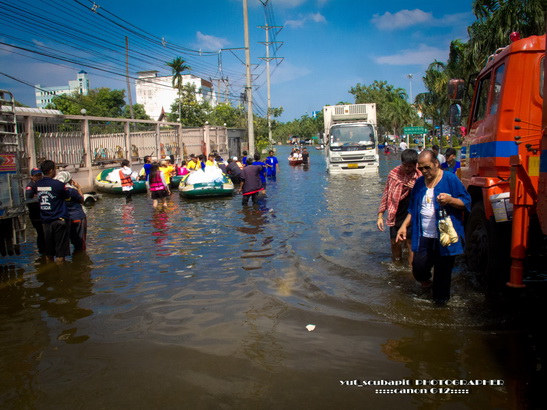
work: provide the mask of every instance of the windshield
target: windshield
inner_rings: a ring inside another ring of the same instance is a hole
[[[355,125],[336,125],[331,128],[331,147],[355,147],[353,148],[360,147],[369,149],[375,147],[375,135],[373,126],[369,124]]]

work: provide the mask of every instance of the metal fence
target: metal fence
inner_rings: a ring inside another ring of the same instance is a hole
[[[205,126],[197,128],[183,127],[177,123],[79,116],[66,116],[48,113],[35,113],[25,112],[17,115],[18,131],[25,142],[24,149],[30,167],[36,166],[43,160],[50,159],[62,166],[68,166],[76,169],[94,167],[116,162],[123,158],[135,163],[141,163],[147,154],[158,159],[171,156],[177,160],[193,154],[216,152],[224,156],[228,155],[228,134],[226,128]]]

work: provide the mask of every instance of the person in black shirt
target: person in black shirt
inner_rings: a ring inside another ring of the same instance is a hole
[[[36,193],[36,182],[42,179],[43,175],[42,170],[38,168],[33,168],[31,171],[31,179],[27,185],[25,193],[26,203],[31,222],[36,231],[37,237],[37,246],[39,254],[44,254],[46,250],[45,238],[40,213],[40,207]]]
[[[302,158],[303,162],[301,162],[305,165],[308,165],[309,163],[309,153],[306,148],[303,148],[302,153]]]
[[[247,157],[247,166],[241,170],[240,176],[242,183],[240,190],[243,196],[242,201],[242,205],[247,205],[250,197],[254,205],[258,202],[258,193],[264,189],[262,183],[260,174],[263,169],[263,165],[253,165],[254,162],[252,157]]]
[[[54,179],[56,172],[55,162],[46,159],[41,165],[41,169],[43,173],[44,177],[40,180],[36,182],[36,191],[40,207],[40,213],[44,230],[44,234],[46,242],[46,255],[47,259],[53,261],[56,257],[58,262],[63,262],[70,253],[69,230],[69,214],[65,200],[70,198],[69,192],[66,188],[64,183]]]

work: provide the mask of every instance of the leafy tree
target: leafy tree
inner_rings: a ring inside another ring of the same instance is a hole
[[[167,66],[171,68],[173,77],[172,80],[172,87],[178,90],[179,102],[178,108],[179,118],[183,117],[182,116],[181,110],[183,87],[183,80],[182,76],[185,71],[190,71],[190,67],[186,63],[184,59],[180,57],[177,57],[171,61],[166,63]]]
[[[133,111],[134,119],[150,120],[150,118],[146,113],[144,106],[141,104],[134,104],[133,107]],[[131,118],[131,114],[130,105],[125,105],[124,110],[123,117],[126,118],[130,119]]]
[[[179,98],[175,100],[171,107],[171,113],[167,116],[169,121],[176,122],[181,122],[183,125],[196,127],[199,126],[203,126],[208,119],[211,111],[210,105],[206,102],[198,102],[196,96],[196,88],[194,84],[184,84],[181,89]],[[181,117],[178,116],[177,107],[181,107]]]
[[[123,109],[125,105],[125,90],[112,90],[108,88],[97,88],[89,91],[88,95],[83,95],[78,93],[74,93],[70,95],[60,95],[53,97],[52,102],[45,107],[59,110],[66,115],[80,115],[83,108],[86,110],[87,115],[92,116],[118,118],[123,117]]]
[[[417,125],[420,121],[418,116],[411,106],[406,100],[408,98],[405,90],[400,88],[396,88],[385,81],[381,81],[375,80],[370,86],[358,84],[349,91],[355,98],[355,103],[376,103],[377,113],[378,131],[381,136],[386,133],[401,134],[403,126]]]
[[[224,126],[225,123],[227,127],[244,128],[246,124],[246,119],[245,114],[242,107],[234,107],[228,103],[221,103],[214,107],[208,117],[208,120],[211,125],[218,126]]]

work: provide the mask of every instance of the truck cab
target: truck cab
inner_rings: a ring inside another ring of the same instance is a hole
[[[363,173],[377,173],[379,164],[377,135],[376,128],[376,104],[354,104],[350,105],[324,106],[325,134],[328,146],[327,155],[327,170],[332,173],[354,172]]]
[[[544,197],[545,193],[540,192],[540,170],[547,165],[542,156],[542,119],[544,78],[545,36],[533,36],[523,39],[519,39],[500,49],[488,58],[486,65],[476,78],[467,126],[467,131],[461,151],[461,180],[472,196],[472,209],[466,224],[466,256],[470,269],[479,273],[485,281],[502,280],[512,287],[524,287],[524,272],[529,267],[533,250],[531,240],[537,245],[542,242],[547,226]]]

